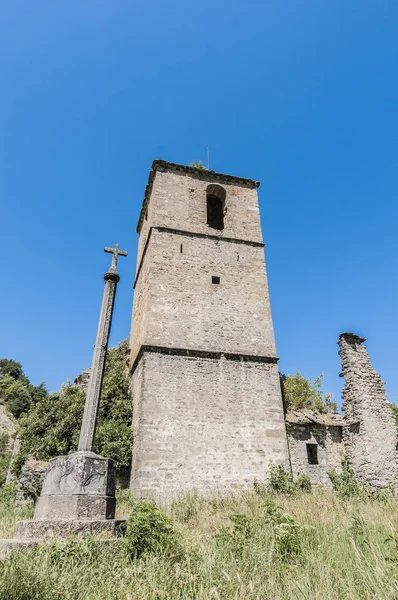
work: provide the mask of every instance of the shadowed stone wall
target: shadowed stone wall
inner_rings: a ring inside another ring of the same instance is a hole
[[[366,348],[363,344],[366,340],[351,333],[342,333],[339,338],[340,354],[342,366],[342,374],[345,379],[345,385],[343,391],[343,407],[345,419],[343,430],[343,437],[346,455],[350,465],[359,480],[376,488],[382,488],[388,486],[397,487],[398,465],[397,456],[398,431],[395,423],[395,419],[387,400],[384,384],[378,374],[372,367]]]
[[[331,482],[327,472],[331,470],[341,471],[341,462],[343,453],[342,434],[342,426],[343,420],[340,415],[322,415],[312,412],[312,417],[305,416],[308,411],[296,412],[286,414],[286,424],[292,471],[294,478],[303,473],[308,475],[314,484],[331,488]],[[307,445],[316,446],[317,464],[310,464],[308,454]]]

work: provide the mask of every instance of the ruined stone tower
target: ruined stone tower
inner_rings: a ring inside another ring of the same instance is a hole
[[[398,432],[392,410],[388,404],[384,384],[379,375],[372,367],[366,348],[363,344],[366,340],[352,333],[344,333],[339,336],[340,355],[342,366],[342,375],[345,379],[345,385],[343,389],[343,408],[344,412],[343,439],[346,457],[356,477],[362,482],[376,488],[392,487],[397,489],[398,475],[398,458],[397,454]]]
[[[255,478],[263,478],[270,463],[289,464],[285,427],[268,290],[257,194],[258,183],[251,180],[156,160],[152,166],[137,230],[140,235],[139,241],[131,338],[131,383],[134,402],[134,436],[131,487],[136,496],[166,500],[191,490],[206,494],[250,486]]]

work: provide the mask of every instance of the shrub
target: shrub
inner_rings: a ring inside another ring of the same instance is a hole
[[[390,403],[390,406],[395,418],[396,425],[398,426],[398,405],[394,403]]]
[[[9,448],[9,441],[10,437],[7,432],[0,432],[0,486],[4,485],[6,478],[11,454]]]
[[[312,485],[310,477],[306,474],[304,473],[300,473],[297,477],[295,481],[295,487],[299,490],[306,492],[311,492],[312,488]]]
[[[189,164],[190,167],[194,167],[203,170],[208,170],[206,166],[204,165],[203,164],[201,160],[195,160]]]
[[[253,483],[254,493],[260,496],[264,496],[267,494],[268,488],[267,482],[262,481],[255,478]]]
[[[281,508],[274,503],[272,499],[268,498],[266,506],[267,519],[272,527],[274,539],[274,552],[276,556],[286,562],[291,560],[301,553],[301,545],[302,529],[291,515],[283,512]]]
[[[342,472],[338,473],[334,470],[329,471],[328,474],[333,486],[333,488],[341,498],[350,498],[360,496],[364,491],[364,487],[355,477],[346,459],[343,459],[342,464]]]
[[[252,550],[251,546],[259,547],[267,545],[270,539],[272,540],[271,549],[271,554],[276,561],[289,562],[301,553],[301,540],[302,530],[292,516],[286,513],[269,498],[267,498],[265,515],[251,516],[240,513],[234,513],[228,517],[232,524],[222,526],[216,534],[215,539],[219,546],[224,546],[229,553],[241,559],[245,553],[250,553]]]
[[[258,527],[258,523],[253,518],[251,519],[244,514],[234,513],[228,517],[231,522],[231,525],[221,526],[215,536],[216,541],[220,546],[225,546],[228,552],[234,555],[241,557],[245,549],[248,545]]]
[[[280,373],[280,380],[282,388],[282,392],[284,403],[287,409],[297,410],[310,409],[323,413],[328,412],[337,412],[337,404],[332,401],[332,394],[323,392],[322,388],[323,378],[322,373],[318,378],[313,381],[304,377],[297,371],[294,375],[286,376]]]
[[[8,433],[4,431],[0,431],[0,455],[7,453],[9,444],[10,437]]]
[[[283,465],[271,465],[267,475],[267,486],[269,490],[280,493],[285,494],[290,494],[294,492],[294,485],[293,478],[290,472],[287,471]]]
[[[153,554],[158,555],[162,554],[173,555],[178,555],[181,551],[179,536],[178,532],[175,530],[172,519],[163,513],[154,503],[143,500],[139,500],[135,505],[132,514],[127,523],[127,529],[125,539],[126,548],[131,558],[138,558],[145,554]]]

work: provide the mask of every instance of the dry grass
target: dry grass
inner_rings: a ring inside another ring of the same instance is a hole
[[[28,507],[19,509],[14,509],[14,498],[15,490],[7,486],[0,487],[0,539],[13,537],[17,522],[24,519],[30,519],[33,515],[33,508]]]
[[[0,566],[0,600],[155,600],[238,600],[284,600],[288,599],[327,600],[398,600],[398,503],[394,500],[357,499],[343,500],[330,491],[318,490],[312,493],[297,492],[291,495],[247,493],[208,501],[195,495],[186,497],[173,505],[172,514],[176,527],[180,533],[183,555],[176,557],[165,548],[163,554],[145,556],[138,560],[131,560],[123,545],[105,545],[89,539],[78,545],[70,541],[65,544],[45,546],[37,550],[17,554],[9,561]],[[0,532],[11,531],[17,517],[0,508]],[[125,491],[119,498],[119,511],[126,516],[133,506],[131,497]]]

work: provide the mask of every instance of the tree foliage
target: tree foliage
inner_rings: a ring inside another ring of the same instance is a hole
[[[313,381],[304,377],[298,371],[293,375],[286,376],[281,373],[281,383],[283,391],[284,402],[287,410],[296,410],[311,409],[322,413],[331,412],[337,412],[337,403],[332,401],[333,396],[329,393],[324,393],[322,389],[323,379],[323,373]]]
[[[20,420],[22,444],[20,457],[16,464],[17,468],[26,456],[31,455],[40,460],[47,460],[56,456],[71,453],[77,449],[84,407],[86,391],[76,384],[68,383],[62,386],[58,393],[42,395],[32,406],[28,413],[22,416]],[[128,344],[126,340],[114,348],[109,349],[106,363],[95,445],[95,452],[115,460],[118,468],[129,466],[131,458],[131,423],[132,403],[128,390],[128,379],[127,362]]]
[[[33,403],[34,405],[38,400],[47,395],[47,391],[43,382],[38,386],[32,385],[28,377],[23,372],[22,365],[14,360],[6,359],[0,359],[0,399],[12,413],[14,417],[19,418],[22,414],[27,412]]]

